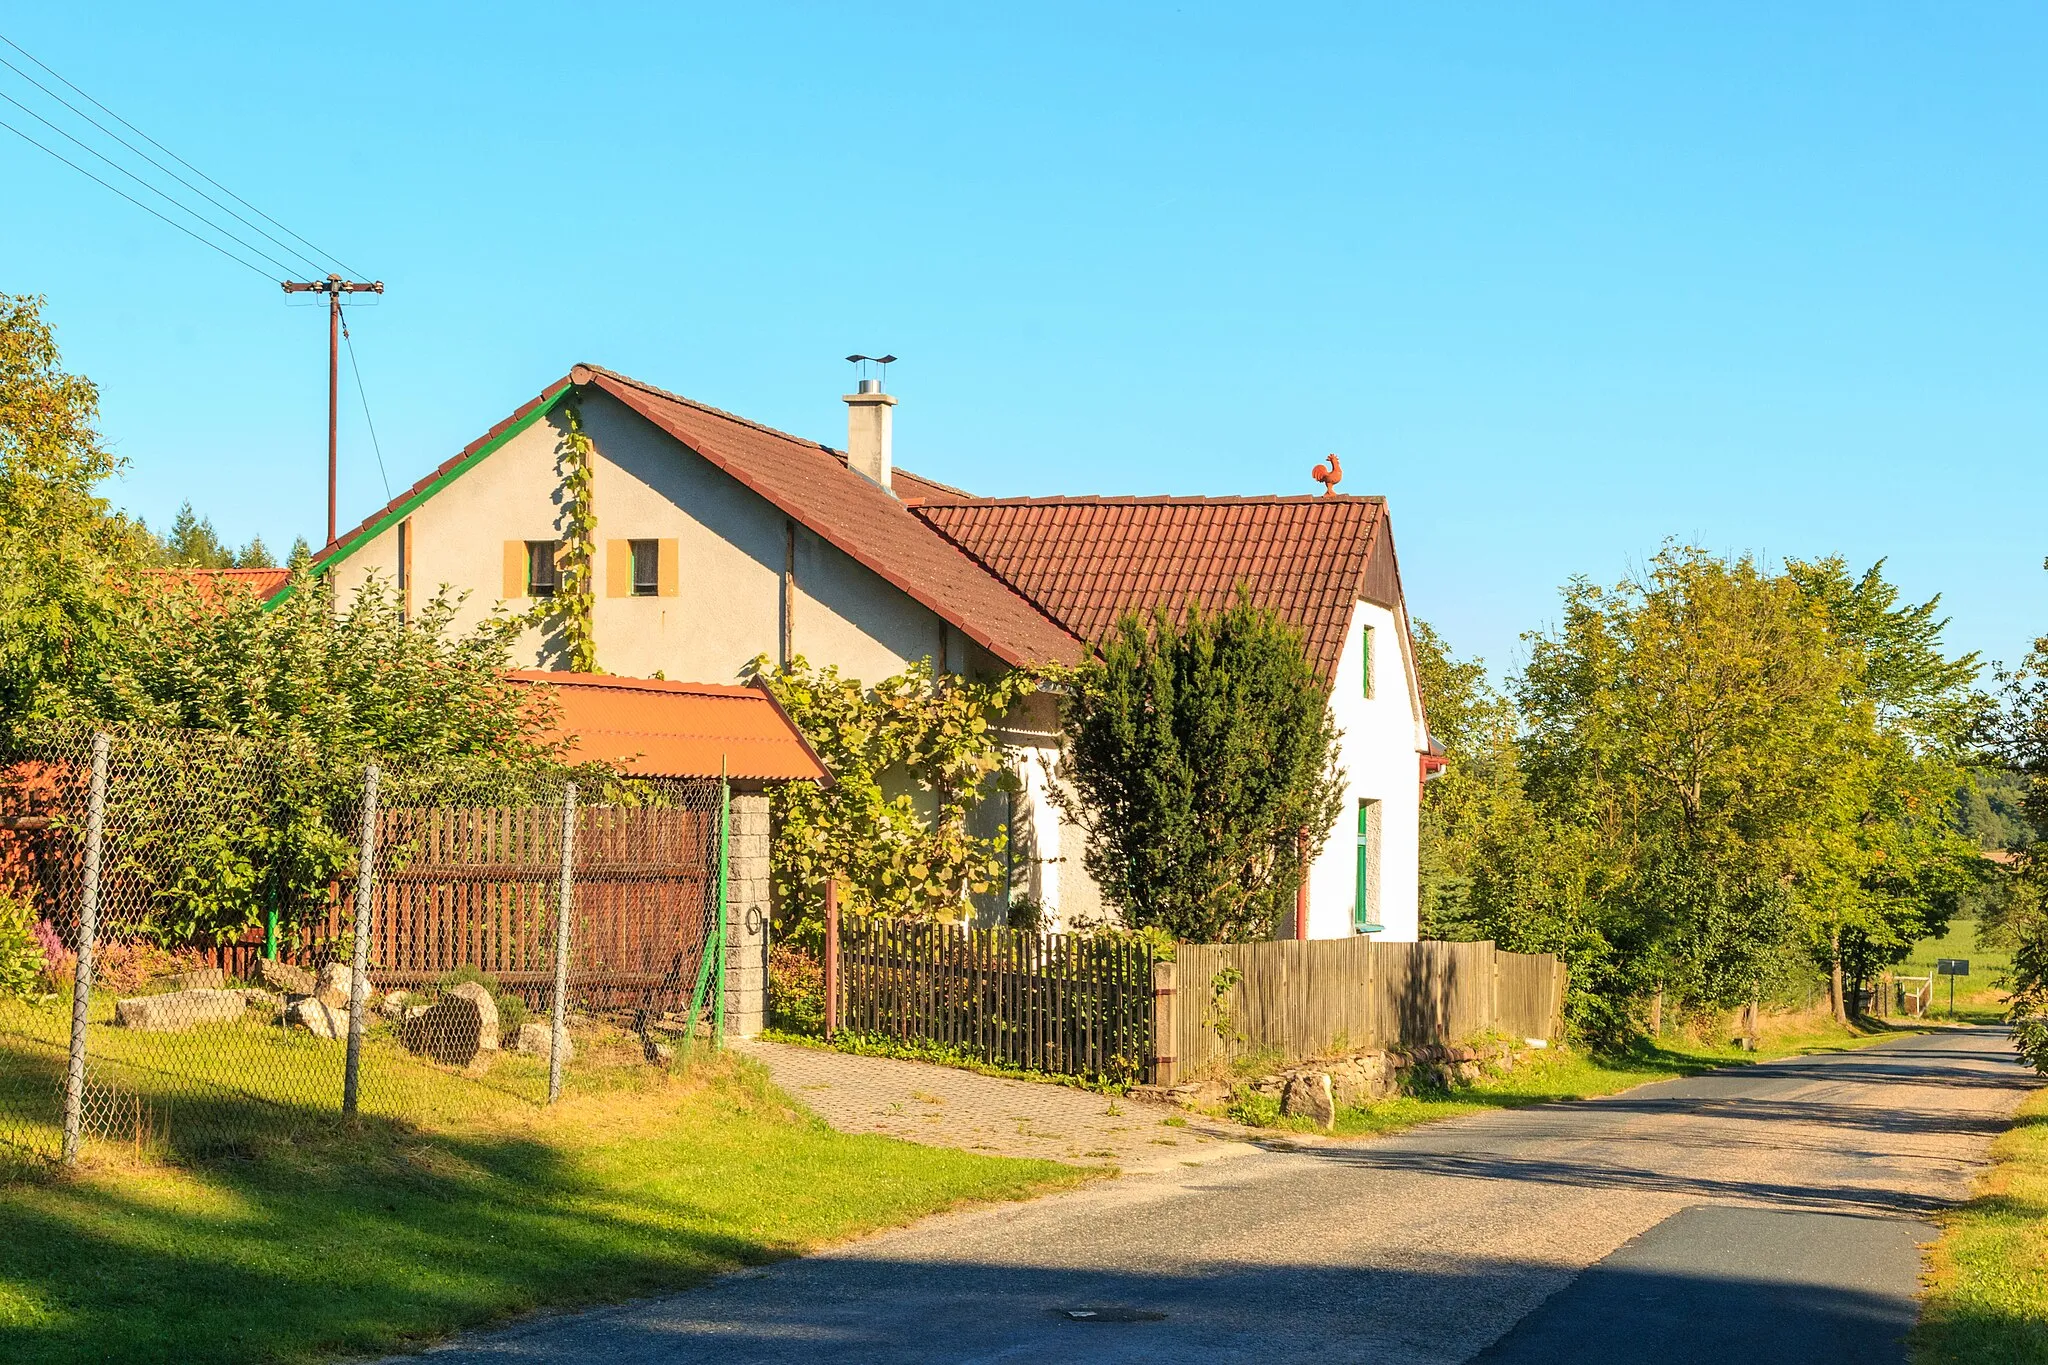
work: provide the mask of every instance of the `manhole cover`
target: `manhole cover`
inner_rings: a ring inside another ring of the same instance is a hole
[[[1166,1315],[1161,1312],[1118,1306],[1104,1307],[1072,1308],[1054,1310],[1054,1316],[1069,1321],[1094,1324],[1150,1322],[1164,1320]]]

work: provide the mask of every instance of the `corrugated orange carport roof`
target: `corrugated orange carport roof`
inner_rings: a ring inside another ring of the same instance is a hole
[[[569,757],[578,762],[605,762],[635,777],[716,778],[722,773],[742,781],[808,781],[830,784],[831,775],[775,700],[763,688],[519,669],[507,675],[515,681],[554,687],[559,704],[558,734],[571,738]]]

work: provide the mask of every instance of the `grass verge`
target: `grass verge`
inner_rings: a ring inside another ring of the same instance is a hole
[[[393,1351],[534,1309],[571,1307],[686,1287],[733,1266],[760,1263],[967,1202],[1019,1198],[1088,1177],[1076,1169],[837,1133],[790,1105],[752,1063],[715,1055],[634,1086],[574,1095],[555,1109],[500,1112],[488,1122],[430,1132],[375,1118],[350,1131],[339,1123],[240,1149],[234,1159],[157,1164],[116,1145],[95,1144],[77,1175],[21,1178],[0,1187],[0,1357],[14,1365],[68,1365],[82,1361],[287,1362]]]
[[[1598,1055],[1561,1048],[1527,1055],[1513,1071],[1447,1093],[1398,1096],[1366,1106],[1339,1108],[1332,1132],[1353,1135],[1385,1134],[1464,1114],[1611,1095],[1648,1083],[1799,1055],[1863,1047],[1919,1030],[1874,1024],[1840,1026],[1824,1016],[1791,1016],[1764,1020],[1758,1052],[1676,1038],[1640,1039],[1626,1050]],[[1319,1132],[1311,1121],[1278,1116],[1277,1103],[1269,1102],[1265,1113],[1240,1104],[1230,1116],[1261,1126]]]
[[[2035,1093],[2020,1107],[2013,1127],[1996,1141],[1992,1149],[1994,1165],[1981,1179],[1974,1199],[1941,1217],[1942,1234],[1932,1251],[1922,1318],[1910,1340],[1914,1365],[2007,1365],[2048,1362],[2048,1088]]]

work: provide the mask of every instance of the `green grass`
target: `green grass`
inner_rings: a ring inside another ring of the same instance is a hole
[[[2021,1362],[2048,1362],[2048,1090],[2037,1091],[2020,1109],[2014,1126],[1993,1146],[1994,1167],[1981,1179],[1974,1199],[1941,1217],[1942,1234],[1933,1251],[1922,1318],[1911,1339],[1914,1365],[2017,1365]]]
[[[1644,1038],[1625,1051],[1597,1055],[1566,1048],[1527,1054],[1514,1070],[1447,1093],[1398,1096],[1366,1106],[1339,1108],[1333,1132],[1349,1135],[1385,1134],[1464,1114],[1615,1094],[1643,1084],[1791,1056],[1869,1046],[1909,1030],[1874,1025],[1844,1029],[1822,1015],[1766,1019],[1756,1052],[1669,1035],[1654,1042]],[[1233,1116],[1265,1120],[1263,1126],[1315,1132],[1312,1121],[1280,1117],[1274,1104],[1265,1115],[1239,1107]]]
[[[1960,958],[1970,962],[1971,973],[1953,979],[1956,1020],[1975,1023],[1991,1023],[2003,1020],[2005,993],[1997,984],[2011,972],[2011,956],[2007,950],[1982,948],[1977,945],[1977,920],[1957,918],[1943,936],[1922,940],[1895,970],[1898,975],[1926,975],[1933,972],[1938,958]],[[1951,978],[1935,977],[1930,1018],[1948,1019]]]
[[[577,1306],[688,1286],[726,1268],[774,1259],[969,1201],[1021,1198],[1088,1177],[1072,1168],[835,1133],[773,1089],[755,1065],[703,1052],[676,1073],[579,1061],[567,1100],[550,1110],[507,1096],[426,1122],[371,1116],[354,1129],[287,1094],[285,1104],[245,1091],[213,1095],[201,1123],[172,1103],[167,1124],[143,1143],[93,1141],[76,1176],[21,1165],[0,1188],[0,1360],[25,1365],[111,1360],[198,1362],[298,1361],[394,1351],[530,1310]],[[41,1104],[60,1058],[19,1039],[0,1038],[0,1130],[25,1095]],[[419,1081],[428,1098],[471,1084],[451,1076]],[[227,1147],[216,1141],[239,1106],[244,1137]]]

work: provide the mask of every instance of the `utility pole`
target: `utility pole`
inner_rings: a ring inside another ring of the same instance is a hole
[[[282,288],[286,293],[306,292],[327,294],[330,301],[330,344],[327,525],[326,544],[331,544],[336,537],[338,381],[338,354],[342,298],[344,294],[367,292],[383,294],[384,282],[359,282],[344,280],[340,275],[330,274],[323,280],[308,282],[282,282]]]

